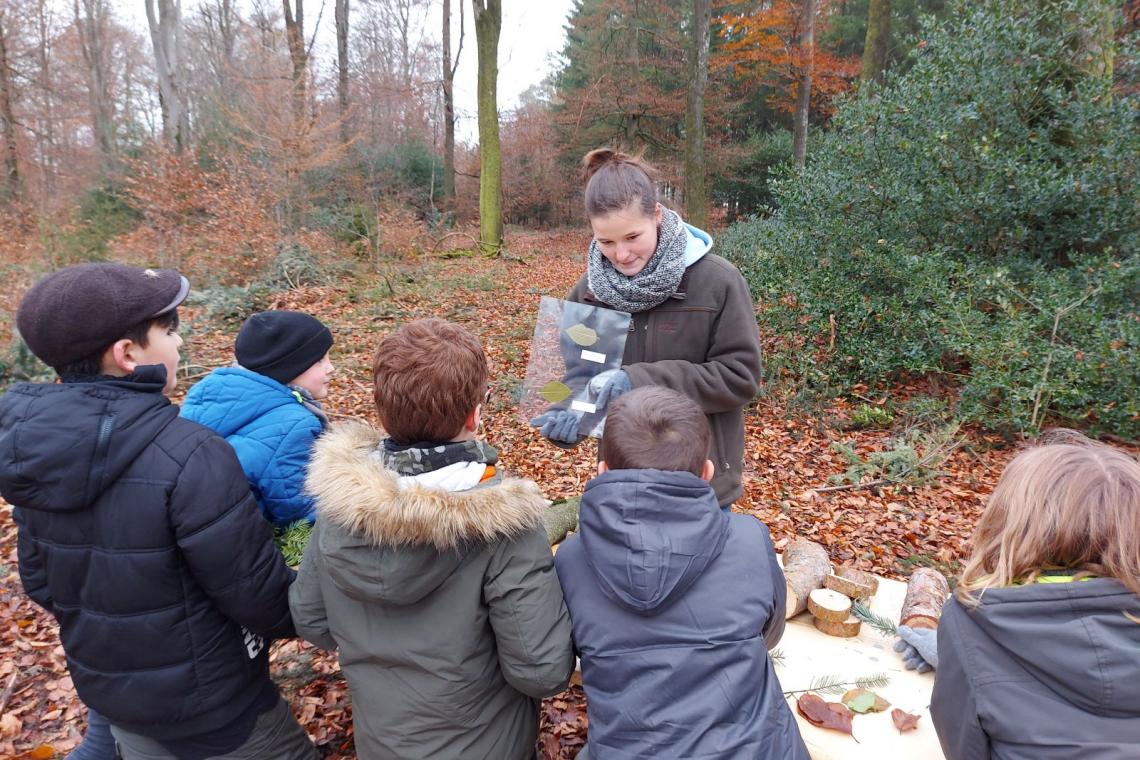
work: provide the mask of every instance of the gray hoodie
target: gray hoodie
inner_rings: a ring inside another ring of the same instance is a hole
[[[1140,624],[1127,618],[1125,612],[1140,620],[1140,599],[1114,579],[1039,584],[986,590],[981,606],[970,610],[951,598],[944,610],[938,633],[939,663],[930,711],[947,759],[968,760],[992,758],[1027,760],[1134,760],[1140,757]]]
[[[579,534],[564,541],[555,559],[582,661],[583,681],[589,705],[589,751],[591,760],[631,760],[635,758],[710,760],[769,758],[807,760],[808,755],[767,653],[784,631],[785,583],[766,527],[755,518],[721,512],[712,487],[691,473],[650,470],[614,470],[588,483],[581,504]]]

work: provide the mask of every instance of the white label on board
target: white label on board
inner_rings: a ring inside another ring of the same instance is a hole
[[[591,414],[596,412],[596,405],[590,403],[574,400],[571,404],[571,409],[574,411],[578,411]]]
[[[605,354],[587,350],[583,350],[581,353],[581,358],[586,361],[602,364],[606,363],[606,358]]]

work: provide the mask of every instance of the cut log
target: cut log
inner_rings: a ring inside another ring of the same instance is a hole
[[[842,566],[836,569],[835,574],[841,578],[855,582],[862,585],[869,585],[871,589],[871,597],[878,591],[878,579],[874,574],[854,568],[846,566]]]
[[[544,526],[546,530],[549,544],[552,546],[565,539],[568,533],[576,530],[578,526],[578,521],[580,501],[580,497],[574,497],[562,502],[556,503],[548,507],[543,515]]]
[[[845,578],[837,574],[830,574],[825,579],[824,586],[828,589],[833,590],[851,599],[863,600],[868,598],[873,595],[873,590],[870,584],[863,584],[851,579]]]
[[[783,555],[783,565],[787,589],[786,618],[790,619],[806,609],[810,592],[823,586],[824,579],[832,570],[826,550],[819,544],[809,540],[797,538],[790,541]]]
[[[816,619],[832,622],[841,622],[851,613],[852,603],[851,599],[839,592],[828,589],[820,588],[809,592],[808,609]]]
[[[861,627],[861,621],[852,614],[844,619],[837,621],[831,621],[815,618],[814,623],[817,629],[828,635],[844,638],[852,638],[859,635]]]
[[[942,574],[935,570],[923,567],[915,569],[908,582],[906,592],[900,615],[900,624],[915,628],[936,629],[945,603],[950,594],[948,582]]]

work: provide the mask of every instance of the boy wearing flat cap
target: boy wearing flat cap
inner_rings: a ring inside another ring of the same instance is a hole
[[[58,372],[60,383],[17,383],[0,398],[0,494],[11,504],[18,529],[19,571],[25,592],[57,619],[70,673],[81,701],[105,717],[124,758],[315,758],[315,750],[268,675],[267,639],[295,635],[286,597],[293,575],[277,552],[231,447],[210,430],[180,417],[165,395],[175,388],[179,346],[177,309],[190,285],[178,272],[103,263],[64,268],[28,290],[17,311],[17,328],[31,350]]]
[[[313,521],[314,508],[311,498],[303,493],[305,474],[314,441],[329,424],[319,402],[327,396],[333,369],[328,353],[334,340],[328,328],[313,316],[293,311],[267,311],[252,315],[242,326],[235,343],[236,366],[216,369],[191,389],[184,402],[182,416],[212,428],[234,447],[264,517],[278,527],[300,520]]]

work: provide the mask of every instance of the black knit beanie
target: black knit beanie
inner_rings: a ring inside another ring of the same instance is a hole
[[[238,334],[235,345],[235,356],[240,366],[285,384],[295,379],[323,358],[333,344],[332,334],[324,324],[310,315],[293,311],[276,310],[257,313],[247,319]]]

